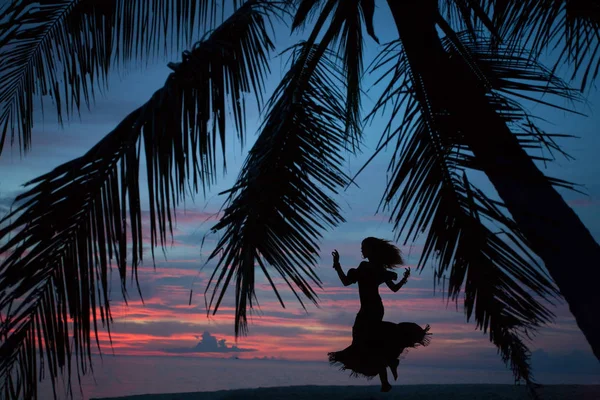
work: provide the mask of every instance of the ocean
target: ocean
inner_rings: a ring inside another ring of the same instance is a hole
[[[370,386],[375,394],[380,381],[350,377],[348,372],[339,370],[325,362],[307,362],[255,359],[217,359],[190,357],[162,357],[122,356],[104,355],[102,359],[94,356],[94,376],[83,376],[80,393],[76,376],[73,382],[74,400],[83,400],[147,394],[198,392],[210,392],[222,390],[263,388],[305,385],[330,386]],[[419,367],[401,363],[398,382],[391,381],[395,388],[410,385],[483,384],[513,384],[511,372],[505,369],[474,369]],[[600,384],[600,376],[580,374],[574,375],[555,373],[539,373],[535,376],[540,383],[569,384]],[[42,383],[40,399],[52,399],[52,387],[47,381]],[[59,393],[60,398],[65,398],[63,393]],[[599,396],[593,400],[600,400]]]

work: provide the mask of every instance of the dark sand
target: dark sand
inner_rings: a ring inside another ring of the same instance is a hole
[[[278,399],[293,400],[361,400],[365,399],[388,400],[425,400],[429,399],[444,400],[456,400],[460,399],[473,400],[532,400],[524,386],[506,385],[494,385],[466,384],[464,385],[415,385],[397,386],[387,393],[379,393],[379,386],[297,386],[228,390],[205,392],[140,395],[117,397],[113,397],[109,399],[130,400],[256,400],[274,400]],[[547,385],[537,390],[542,400],[600,400],[600,385]],[[110,398],[97,398],[89,400],[107,400]]]

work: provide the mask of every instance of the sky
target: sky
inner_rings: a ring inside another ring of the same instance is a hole
[[[356,286],[342,287],[332,267],[331,251],[338,249],[345,270],[361,263],[360,243],[363,238],[373,236],[389,239],[395,238],[386,211],[375,213],[386,183],[386,170],[391,151],[384,152],[357,178],[357,184],[336,197],[347,221],[324,233],[317,272],[324,285],[318,292],[318,307],[309,303],[305,311],[282,286],[286,308],[282,308],[264,278],[259,273],[256,288],[260,308],[255,310],[249,322],[249,334],[235,342],[233,322],[233,294],[230,290],[217,314],[207,316],[203,293],[214,263],[203,266],[219,236],[207,233],[219,216],[219,209],[225,199],[219,192],[233,185],[246,153],[253,143],[261,116],[255,108],[248,111],[248,141],[243,149],[233,138],[227,144],[228,171],[204,198],[201,193],[178,209],[174,238],[163,256],[159,250],[154,268],[148,252],[149,232],[145,236],[147,257],[139,272],[144,304],[131,284],[129,304],[123,303],[117,280],[117,271],[112,272],[112,350],[105,331],[100,334],[104,353],[126,356],[261,358],[295,361],[327,361],[327,352],[342,349],[350,343],[352,323],[359,306]],[[164,82],[169,72],[165,60],[157,60],[147,66],[133,66],[112,75],[108,91],[97,98],[90,111],[85,110],[60,127],[51,107],[36,108],[32,151],[21,157],[18,147],[8,148],[0,157],[0,211],[6,211],[15,195],[23,190],[20,185],[85,152],[106,134],[130,112],[145,102]],[[467,323],[461,304],[447,303],[440,287],[434,292],[432,267],[428,264],[421,272],[413,271],[408,283],[397,294],[381,288],[387,320],[416,322],[421,325],[430,324],[434,336],[430,346],[413,351],[403,363],[410,366],[432,366],[448,371],[463,370],[467,381],[469,372],[481,368],[493,368],[510,379],[510,371],[504,367],[487,335],[476,329],[473,321]],[[541,125],[550,131],[577,135],[577,139],[565,139],[560,142],[575,161],[560,158],[544,170],[547,174],[580,184],[584,194],[560,190],[595,238],[600,241],[600,165],[597,161],[600,144],[596,126],[600,126],[600,94],[594,86],[586,94],[588,102],[577,106],[585,117],[536,106],[530,111],[546,120]],[[559,304],[553,310],[556,315],[555,323],[541,328],[529,346],[533,353],[534,372],[561,371],[565,377],[580,377],[581,383],[600,383],[600,368],[566,304]],[[385,121],[380,118],[364,129],[366,139],[361,156],[347,158],[345,168],[351,176],[362,166],[375,147]],[[268,89],[272,90],[285,70],[287,57],[273,54]],[[424,237],[412,244],[400,246],[411,269],[415,267]],[[383,43],[391,37],[389,18],[378,10],[375,30]],[[378,96],[377,87],[369,87],[375,78],[367,73],[365,77],[365,111]],[[285,28],[276,27],[276,48],[283,49],[296,42]],[[372,58],[381,47],[367,38],[365,56]],[[584,266],[567,266],[585,279]],[[178,54],[173,54],[167,61],[178,61]]]

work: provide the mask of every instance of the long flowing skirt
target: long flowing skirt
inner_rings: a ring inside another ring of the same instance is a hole
[[[410,322],[393,323],[386,321],[381,321],[376,323],[372,323],[367,326],[357,326],[357,323],[353,328],[353,340],[350,346],[340,351],[328,353],[330,363],[341,367],[342,370],[350,370],[352,376],[363,376],[370,379],[377,375],[382,369],[391,365],[408,349],[428,345],[430,341],[429,324],[423,329],[418,324]]]

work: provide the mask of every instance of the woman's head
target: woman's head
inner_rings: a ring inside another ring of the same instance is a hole
[[[361,249],[364,257],[369,259],[372,262],[381,264],[387,268],[393,268],[401,265],[405,262],[402,257],[400,249],[390,242],[390,241],[373,237],[366,237],[361,244]]]

